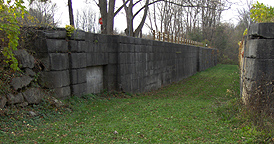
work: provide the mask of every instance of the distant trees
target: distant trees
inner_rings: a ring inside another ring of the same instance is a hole
[[[225,1],[217,0],[171,0],[167,1],[160,2],[155,4],[151,10],[150,8],[149,15],[149,22],[147,25],[151,30],[154,29],[161,32],[172,34],[176,36],[182,36],[186,37],[188,34],[197,35],[193,33],[202,34],[203,38],[211,39],[214,32],[214,28],[219,24],[222,12],[229,6]]]
[[[100,31],[99,26],[97,21],[96,12],[95,14],[91,8],[86,8],[79,11],[78,9],[76,14],[75,17],[75,28],[80,29],[85,31],[90,32],[96,33]]]
[[[43,1],[32,1],[29,6],[28,14],[26,14],[23,21],[23,25],[28,26],[47,27],[54,27],[58,24],[57,23],[54,19],[57,9],[57,4],[50,1],[41,0]]]

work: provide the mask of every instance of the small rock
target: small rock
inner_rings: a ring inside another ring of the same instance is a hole
[[[36,74],[32,69],[26,68],[25,72],[26,74],[27,75],[32,77],[36,75]]]
[[[69,108],[66,108],[67,111],[71,112],[73,111]]]
[[[62,102],[54,98],[53,99],[55,107],[59,108],[60,107],[64,105]]]
[[[0,109],[4,108],[4,106],[5,106],[7,102],[7,98],[4,96],[0,96]]]
[[[29,104],[36,104],[40,103],[44,95],[39,88],[29,88],[31,89],[27,89],[24,93],[23,91],[23,95],[26,100]]]
[[[32,78],[28,76],[24,75],[21,77],[17,77],[13,78],[10,84],[15,90],[17,90],[29,85],[33,79],[34,78]]]
[[[15,106],[21,107],[25,107],[29,104],[26,102],[22,102],[24,103],[18,104]]]
[[[114,134],[118,134],[118,132],[116,131],[114,131]]]
[[[29,111],[29,114],[32,116],[36,116],[37,114],[35,112],[31,111]]]
[[[8,103],[8,104],[12,104],[23,103],[24,102],[24,98],[22,94],[23,93],[16,94],[18,95],[14,95],[10,93],[7,95]]]

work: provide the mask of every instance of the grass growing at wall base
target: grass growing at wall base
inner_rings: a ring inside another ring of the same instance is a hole
[[[128,96],[128,98],[121,98],[97,97],[93,95],[87,95],[82,98],[76,97],[66,101],[72,111],[67,111],[60,114],[56,113],[56,118],[48,119],[42,119],[22,122],[18,125],[13,125],[18,121],[14,120],[10,120],[9,129],[4,132],[2,126],[0,134],[0,142],[7,143],[15,142],[20,143],[123,143],[221,143],[251,143],[264,141],[263,132],[258,131],[246,124],[239,116],[241,106],[238,102],[239,97],[239,75],[237,65],[219,65],[215,67],[199,73],[178,83],[162,88],[159,90],[133,96]]]

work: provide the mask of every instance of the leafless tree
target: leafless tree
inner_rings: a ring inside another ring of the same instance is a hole
[[[193,30],[201,29],[204,37],[212,37],[213,30],[220,21],[220,17],[222,12],[227,7],[225,1],[217,0],[170,0],[164,1],[159,2],[153,6],[153,9],[149,11],[149,24],[146,24],[151,30],[155,28],[158,31],[167,33],[172,34],[176,36],[184,36],[189,34],[193,32]]]
[[[47,27],[54,27],[58,24],[57,23],[54,19],[54,16],[57,10],[57,5],[54,3],[50,1],[32,1],[29,6],[29,11],[28,15],[25,16],[24,25],[32,26]]]
[[[74,18],[72,4],[72,0],[68,0],[68,7],[69,15],[70,25],[74,26]]]
[[[116,0],[96,0],[98,1],[94,0],[94,1],[97,5],[99,7],[101,16],[103,23],[101,26],[101,33],[104,34],[113,34],[114,20],[114,18],[128,2],[130,0],[128,0],[122,5],[117,9],[115,9],[115,6]]]
[[[100,31],[99,28],[99,26],[97,22],[97,18],[96,15],[91,8],[86,8],[80,11],[77,10],[75,22],[75,27],[78,29],[84,30],[84,31],[96,33]]]

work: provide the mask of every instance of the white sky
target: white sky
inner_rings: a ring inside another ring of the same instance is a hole
[[[237,9],[241,9],[241,8],[245,7],[246,0],[229,0],[236,4],[232,5],[231,9],[224,12],[223,11],[222,18],[222,22],[230,22],[236,24],[237,22],[237,16],[238,14]],[[69,24],[67,1],[68,0],[52,0],[53,2],[57,3],[58,9],[58,15],[57,13],[56,18],[57,22],[59,19],[60,23],[60,27],[64,27],[67,24]],[[72,0],[73,8],[75,14],[77,10],[79,10],[83,9],[87,7],[93,9],[97,14],[98,17],[99,15],[99,9],[97,5],[96,7],[94,0],[88,0],[92,4],[86,4],[84,1],[86,0]],[[114,21],[114,27],[118,29],[119,31],[123,31],[126,27],[126,21],[125,16],[123,8],[115,18]],[[266,5],[274,7],[274,0],[252,0],[255,2],[257,1]],[[116,3],[116,7],[120,7],[122,0],[116,0],[117,4]],[[144,32],[147,33],[148,29],[144,27]],[[139,22],[135,24],[138,25]],[[142,15],[143,14],[139,15],[142,16]],[[99,19],[99,18],[100,17],[96,18]]]

